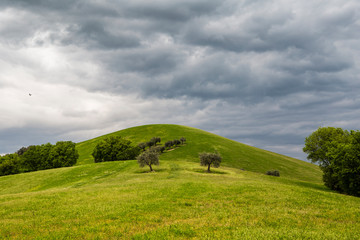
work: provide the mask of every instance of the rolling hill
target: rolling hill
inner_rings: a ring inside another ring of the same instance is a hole
[[[76,146],[81,156],[77,166],[0,177],[0,239],[360,239],[360,198],[339,194],[325,188],[321,182],[321,174],[317,167],[305,162],[245,145],[198,129],[175,125],[146,125],[127,129],[107,135],[120,135],[129,139],[136,143],[149,140],[152,136],[160,136],[163,142],[184,136],[187,140],[187,144],[162,155],[159,166],[155,166],[155,172],[149,172],[147,168],[139,168],[135,160],[114,162],[94,163],[91,158],[92,149],[103,136],[80,143]],[[222,166],[211,173],[204,172],[206,168],[199,166],[198,152],[218,150],[223,156]],[[264,172],[270,169],[279,169],[281,177],[266,176]]]
[[[237,168],[255,172],[264,173],[267,171],[276,169],[280,171],[281,176],[307,181],[316,182],[321,182],[321,172],[317,166],[303,161],[250,146],[198,129],[184,126],[164,124],[158,124],[154,125],[148,125],[135,127],[126,129],[86,141],[77,144],[77,149],[80,155],[78,162],[79,165],[95,162],[91,154],[97,142],[106,137],[114,135],[121,136],[130,140],[136,145],[141,142],[149,141],[152,137],[157,136],[161,137],[163,143],[169,140],[178,139],[183,136],[187,139],[187,144],[173,151],[165,153],[161,156],[160,161],[184,161],[199,162],[198,153],[205,151],[210,152],[217,151],[222,155],[223,159],[222,166]]]

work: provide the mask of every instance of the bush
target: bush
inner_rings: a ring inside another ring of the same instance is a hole
[[[180,138],[181,144],[184,144],[186,142],[186,138],[182,137]]]
[[[139,142],[138,147],[144,151],[145,151],[145,149],[147,146],[147,144],[142,142],[143,143],[140,143]]]
[[[167,141],[165,144],[165,148],[169,149],[174,145],[173,141]]]
[[[159,153],[164,153],[162,152],[166,149],[165,148],[164,146],[155,146],[151,148],[150,151],[155,151]]]
[[[271,171],[267,171],[266,174],[267,175],[275,176],[279,177],[280,175],[279,171],[277,170],[269,170]]]

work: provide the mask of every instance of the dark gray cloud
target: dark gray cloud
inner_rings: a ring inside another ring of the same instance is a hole
[[[81,0],[49,1],[39,0],[15,1],[5,0],[0,3],[0,101],[4,103],[0,109],[7,117],[0,118],[0,153],[11,151],[12,146],[29,145],[34,142],[70,136],[77,140],[84,139],[110,131],[141,124],[162,122],[189,125],[211,131],[253,145],[303,158],[301,151],[304,138],[319,126],[330,125],[353,129],[358,128],[357,120],[360,114],[358,108],[360,101],[358,97],[360,68],[358,40],[360,36],[359,10],[360,2],[337,0],[329,1],[302,2],[250,0],[241,2],[233,0],[221,1],[167,1],[163,0],[147,1],[87,1]],[[30,91],[34,92],[34,103],[23,97]],[[36,117],[44,111],[43,118]]]

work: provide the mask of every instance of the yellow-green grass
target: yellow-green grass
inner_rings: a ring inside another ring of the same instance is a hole
[[[223,159],[221,165],[255,172],[264,173],[269,170],[279,170],[281,176],[302,180],[314,182],[321,182],[321,172],[317,166],[303,161],[275,153],[250,146],[198,129],[184,126],[165,124],[156,124],[154,125],[148,125],[130,128],[119,131],[86,141],[77,144],[77,149],[80,155],[78,165],[90,163],[94,162],[93,158],[91,154],[94,148],[99,141],[104,138],[112,135],[121,136],[130,140],[136,145],[141,142],[145,142],[156,136],[161,137],[162,144],[169,140],[178,139],[184,136],[187,140],[186,145],[182,146],[175,150],[166,153],[161,156],[160,161],[184,161],[199,162],[198,153],[205,151],[217,151],[222,155]]]
[[[321,183],[307,182],[285,177],[278,178],[258,173],[240,170],[236,168],[222,167],[213,170],[213,173],[205,173],[206,169],[191,161],[162,161],[159,166],[154,166],[155,172],[149,173],[147,168],[140,169],[135,160],[130,161],[99,163],[0,177],[0,239],[360,239],[360,198],[343,195],[327,190]]]

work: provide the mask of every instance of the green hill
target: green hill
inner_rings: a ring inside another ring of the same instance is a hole
[[[141,142],[149,141],[152,137],[157,136],[161,137],[163,143],[169,140],[178,139],[183,136],[187,139],[187,144],[173,151],[165,153],[161,156],[160,161],[184,161],[199,162],[198,153],[205,151],[217,151],[223,156],[223,161],[221,165],[255,172],[264,173],[269,170],[276,169],[280,171],[281,176],[314,182],[321,182],[321,172],[317,166],[309,163],[285,156],[246,145],[214,134],[202,130],[184,126],[163,124],[148,125],[130,128],[109,134],[76,144],[80,157],[78,164],[80,165],[94,162],[93,158],[91,154],[97,142],[106,137],[113,135],[118,135],[126,138],[132,141],[136,145]]]
[[[77,166],[0,177],[0,239],[360,239],[360,198],[339,194],[329,190],[319,181],[321,174],[315,165],[252,147],[193,128],[173,125],[150,125],[127,129],[114,133],[128,138],[135,143],[148,140],[154,136],[160,136],[165,141],[183,136],[187,138],[187,144],[162,155],[159,166],[154,166],[155,172],[149,172],[147,168],[139,168],[136,160],[98,163],[93,163],[90,154],[94,145],[104,136],[77,144],[82,159]],[[224,157],[222,166],[208,174],[205,167],[199,166],[197,152],[218,150]],[[266,176],[263,171],[276,168],[280,170],[281,177]]]

